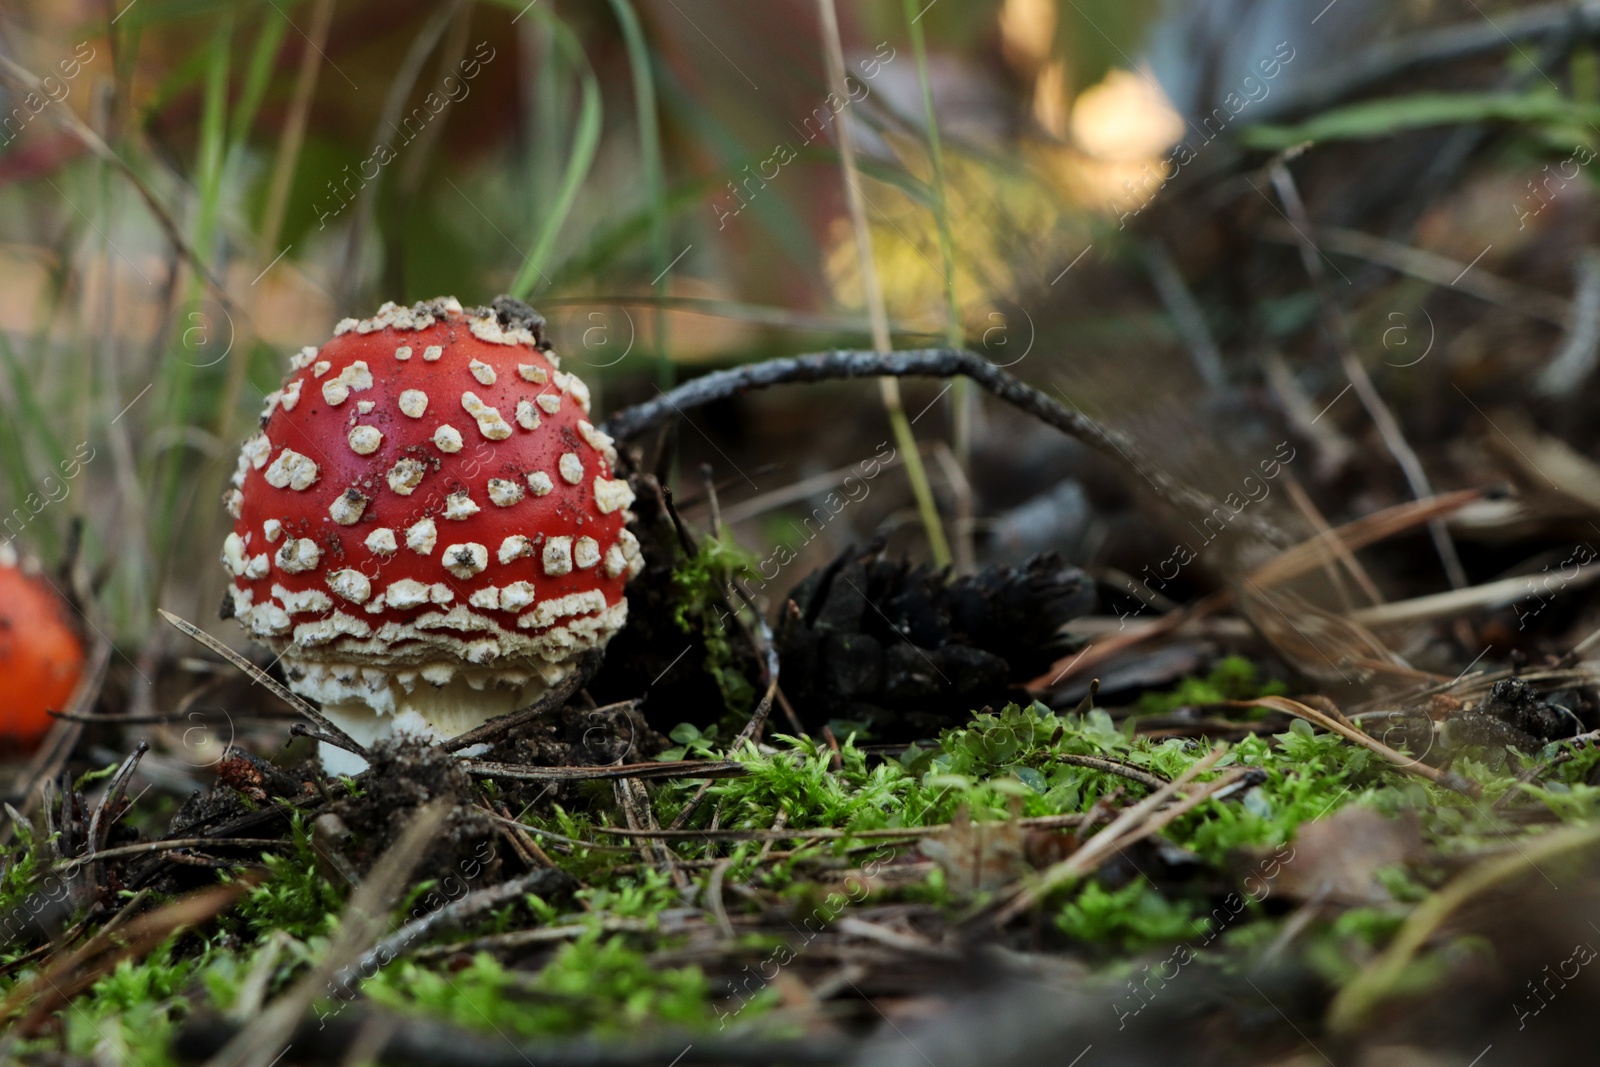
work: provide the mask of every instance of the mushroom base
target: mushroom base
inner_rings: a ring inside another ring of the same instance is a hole
[[[369,677],[359,690],[335,679],[341,670],[313,671],[291,680],[290,688],[298,694],[320,702],[324,715],[364,747],[401,735],[435,742],[457,736],[534,702],[573,669],[572,663],[543,663],[538,673],[455,670],[445,682],[433,683],[414,676],[409,686],[392,679],[380,688],[373,688]],[[368,769],[366,759],[323,742],[319,750],[326,773],[348,776]],[[486,746],[474,746],[457,754],[464,757],[479,754]]]

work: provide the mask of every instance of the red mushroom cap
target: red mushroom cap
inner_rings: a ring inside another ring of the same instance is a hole
[[[420,679],[440,687],[464,671],[474,687],[553,683],[582,651],[604,644],[626,621],[625,583],[641,566],[637,542],[625,527],[633,495],[625,481],[610,477],[616,457],[611,440],[588,422],[589,390],[580,380],[559,370],[559,361],[541,335],[543,320],[524,305],[501,297],[494,308],[464,309],[451,297],[403,308],[387,302],[371,320],[342,320],[328,344],[300,351],[282,388],[268,395],[259,433],[244,444],[227,505],[236,522],[222,555],[233,580],[231,611],[253,635],[280,650],[293,688],[328,703],[362,703],[380,713],[396,713],[394,681],[409,693]]]
[[[48,710],[64,710],[83,670],[84,650],[65,601],[45,580],[34,562],[21,560],[10,542],[0,544],[0,752],[31,745],[48,731],[53,722]]]

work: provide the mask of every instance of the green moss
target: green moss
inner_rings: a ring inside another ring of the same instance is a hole
[[[741,671],[734,643],[739,638],[733,617],[726,605],[733,576],[754,566],[759,556],[738,544],[730,531],[724,528],[716,536],[703,540],[695,554],[679,563],[672,575],[677,604],[673,619],[684,633],[699,636],[705,647],[705,669],[716,682],[727,710],[740,715],[748,715],[756,703],[755,689]]]
[[[468,967],[446,974],[405,961],[386,969],[362,987],[375,1001],[405,1012],[421,1011],[473,1029],[537,1036],[589,1033],[599,1036],[637,1036],[638,1027],[650,1024],[705,1030],[715,1021],[709,985],[698,967],[655,968],[620,936],[603,937],[595,930],[562,947],[543,969],[532,975],[507,969],[486,953],[479,953]]]
[[[292,849],[283,853],[266,853],[262,858],[269,872],[265,881],[249,891],[224,922],[226,927],[250,938],[276,929],[302,940],[329,933],[343,905],[344,894],[324,877],[305,821],[297,814],[291,827]]]
[[[1247,700],[1266,695],[1280,695],[1288,691],[1281,681],[1258,682],[1258,669],[1248,660],[1239,656],[1227,656],[1217,662],[1207,677],[1184,679],[1175,689],[1160,693],[1146,693],[1140,699],[1137,710],[1142,714],[1168,713],[1181,707],[1224,703],[1230,701]]]
[[[1055,926],[1075,941],[1110,944],[1128,951],[1138,951],[1152,946],[1204,935],[1206,924],[1195,918],[1195,908],[1187,902],[1170,900],[1162,896],[1145,878],[1139,878],[1116,890],[1110,892],[1092,880],[1055,917]]]

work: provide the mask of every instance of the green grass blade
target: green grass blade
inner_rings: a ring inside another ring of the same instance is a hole
[[[555,201],[543,219],[532,249],[509,289],[512,296],[522,299],[531,293],[536,280],[543,277],[558,235],[570,212],[579,190],[591,167],[597,150],[602,124],[602,102],[598,79],[579,41],[565,24],[553,18],[546,21],[554,35],[558,50],[564,54],[578,74],[581,88],[580,109],[565,170]]]
[[[932,174],[933,204],[940,251],[946,309],[946,343],[953,348],[963,348],[965,340],[956,296],[954,239],[951,226],[943,155],[928,67],[926,43],[917,0],[902,0],[910,34],[922,100]],[[951,401],[953,412],[953,450],[958,463],[965,469],[970,463],[974,397],[969,380],[963,377],[952,383]],[[973,554],[970,515],[963,515],[956,537],[957,561],[963,571],[973,567]]]
[[[1408,130],[1434,126],[1471,124],[1498,121],[1574,129],[1600,120],[1600,108],[1577,103],[1547,92],[1524,94],[1486,93],[1419,93],[1368,101],[1330,110],[1296,125],[1261,125],[1244,128],[1240,136],[1245,145],[1274,151],[1306,141],[1357,140],[1379,138]]]
[[[650,206],[650,232],[653,267],[656,275],[655,288],[659,296],[666,296],[666,275],[669,265],[667,238],[667,199],[653,73],[649,50],[630,0],[610,0],[621,27],[629,58],[635,94],[636,119],[639,129],[641,162]],[[661,389],[671,388],[674,378],[674,367],[668,354],[667,317],[658,311],[655,317],[655,336],[657,344],[657,378]]]
[[[209,266],[220,205],[226,127],[232,18],[218,22],[210,41],[196,165],[198,209],[191,243],[201,262]],[[165,575],[177,521],[185,448],[171,447],[159,457],[153,547],[156,558],[163,561],[160,573]],[[194,421],[193,410],[199,375],[195,366],[181,350],[169,353],[167,374],[159,425],[188,426]],[[190,314],[198,309],[205,283],[196,278],[191,279],[180,322],[188,324]],[[163,583],[159,578],[155,587],[157,596]],[[183,332],[175,331],[180,345]]]
[[[235,110],[229,125],[228,150],[230,156],[242,148],[274,72],[273,65],[288,29],[288,20],[268,16],[260,27]]]

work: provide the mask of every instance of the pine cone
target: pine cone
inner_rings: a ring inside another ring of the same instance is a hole
[[[963,722],[977,708],[1028,699],[1019,684],[1039,674],[1070,647],[1058,632],[1063,623],[1089,610],[1094,602],[1093,582],[1054,553],[1037,556],[1019,566],[992,566],[973,576],[948,581],[946,573],[885,559],[876,545],[863,550],[852,549],[799,583],[779,624],[777,637],[784,691],[809,729],[834,721],[864,726],[874,740],[900,741],[933,736],[939,729]]]

